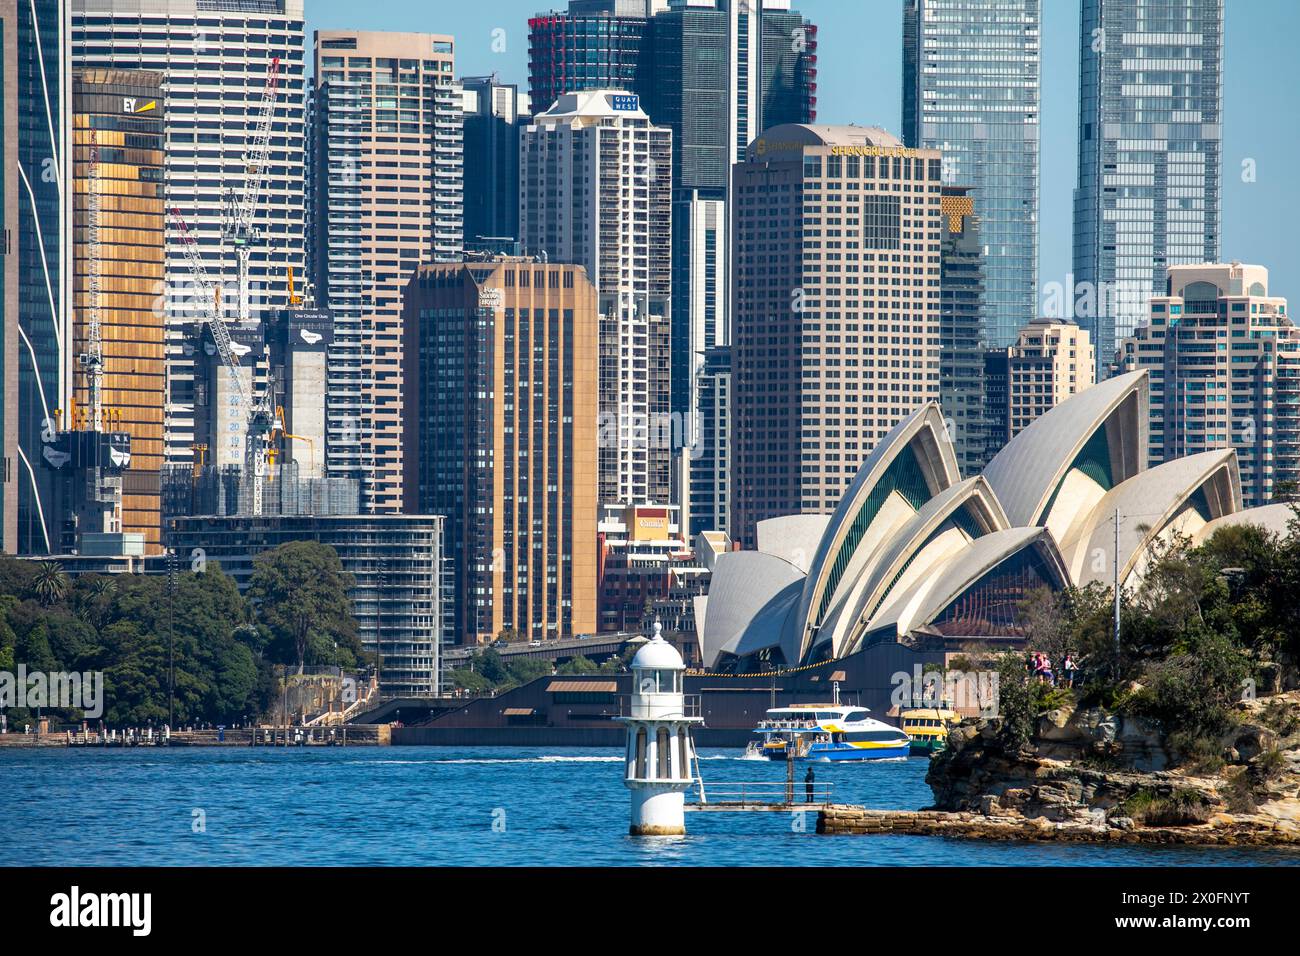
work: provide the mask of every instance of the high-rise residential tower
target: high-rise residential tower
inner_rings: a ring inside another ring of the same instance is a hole
[[[1117,343],[1145,319],[1149,296],[1163,292],[1168,266],[1214,262],[1219,259],[1222,116],[1223,0],[1083,0],[1080,36],[1080,82],[1078,183],[1074,199],[1074,284],[1091,294],[1096,308],[1077,320],[1091,328],[1104,368],[1113,358]]]
[[[516,257],[422,266],[405,290],[406,509],[445,515],[447,554],[454,583],[454,642],[490,642],[506,631],[540,640],[596,631],[598,333],[597,294],[583,267]]]
[[[1151,465],[1206,451],[1231,447],[1237,450],[1243,500],[1252,507],[1272,502],[1282,486],[1300,481],[1300,332],[1288,315],[1286,298],[1269,295],[1267,268],[1235,262],[1174,266],[1167,270],[1166,287],[1149,301],[1147,321],[1119,345],[1115,372],[1148,369],[1151,387],[1149,449]]]
[[[166,113],[161,72],[91,69],[74,72],[72,100],[76,232],[74,238],[76,307],[73,318],[73,355],[88,355],[92,318],[98,321],[102,343],[101,422],[104,429],[130,434],[130,465],[122,475],[121,532],[143,535],[147,553],[161,553],[160,473],[163,465],[166,396],[164,316],[155,306],[165,267],[164,152]],[[94,426],[89,367],[79,361],[74,368],[71,428],[83,430]],[[89,227],[93,193],[98,206],[97,231]]]
[[[985,315],[985,333],[991,346],[1007,346],[1015,340],[1018,329],[1037,315],[1040,56],[1040,0],[903,0],[903,137],[908,146],[942,150],[944,183],[969,185],[987,253]]]
[[[333,311],[335,322],[328,401],[327,465],[330,476],[361,479],[364,511],[400,512],[402,496],[402,291],[421,263],[459,259],[463,241],[462,103],[453,83],[454,53],[451,35],[350,31],[316,31],[314,44],[315,86],[311,107],[311,270],[318,304]]]
[[[746,160],[733,168],[735,290],[732,333],[732,538],[754,548],[757,521],[794,513],[831,513],[876,442],[918,405],[939,398],[939,331],[941,248],[941,163],[939,150],[906,148],[883,129],[850,126],[786,125],[769,129],[748,148]]]
[[[520,234],[527,252],[553,262],[582,264],[599,292],[600,330],[600,401],[599,496],[604,503],[665,503],[670,493],[670,457],[673,440],[669,408],[669,362],[671,194],[671,130],[652,124],[634,93],[602,90],[566,94],[521,131]]]
[[[226,230],[232,199],[242,195],[253,172],[266,175],[252,221],[258,234],[249,254],[249,312],[255,324],[287,303],[290,270],[301,279],[304,267],[304,198],[303,0],[72,0],[71,60],[76,68],[144,70],[162,72],[166,138],[164,180],[167,206],[178,210],[194,237],[207,274],[221,289],[223,314],[229,322],[238,317],[238,267],[235,243]],[[196,392],[193,326],[207,295],[200,295],[178,231],[168,224],[163,282],[154,293],[166,313],[168,400],[164,433],[166,462],[177,465],[194,461],[196,444],[213,445],[221,436],[195,435],[194,403],[206,397]],[[251,170],[246,158],[255,138],[272,63],[278,59],[274,103],[269,132],[269,158],[265,170]]]
[[[1048,318],[1034,320],[1021,329],[1014,344],[1005,350],[1005,390],[999,389],[1006,404],[996,415],[1009,440],[1053,407],[1097,382],[1095,351],[1087,331],[1072,323]]]
[[[0,421],[3,425],[3,499],[0,548],[10,553],[41,554],[59,550],[58,480],[48,455],[56,453],[49,443],[57,430],[67,427],[73,360],[70,332],[73,275],[71,154],[69,145],[71,86],[67,55],[68,8],[63,0],[6,1],[0,4],[0,35],[3,73],[3,168],[0,192],[5,237],[0,308],[3,330],[3,397],[0,401]]]

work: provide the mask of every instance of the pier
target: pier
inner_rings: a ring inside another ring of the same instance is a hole
[[[25,748],[64,747],[89,748],[172,747],[248,747],[388,746],[391,742],[391,728],[388,724],[366,725],[348,724],[328,727],[274,726],[231,729],[180,730],[167,733],[153,729],[126,729],[103,732],[77,731],[34,733],[12,733],[0,735],[0,747]]]

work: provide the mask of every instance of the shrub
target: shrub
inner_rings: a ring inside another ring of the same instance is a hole
[[[1144,826],[1183,826],[1200,824],[1208,820],[1211,814],[1209,802],[1200,793],[1190,790],[1176,790],[1165,797],[1147,789],[1141,789],[1132,794],[1120,807],[1123,814],[1131,818],[1138,824]]]

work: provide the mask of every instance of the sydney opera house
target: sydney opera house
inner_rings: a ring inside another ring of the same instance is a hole
[[[715,671],[741,673],[794,667],[858,656],[860,651],[955,648],[967,641],[1017,640],[1021,602],[1035,589],[1114,582],[1130,588],[1142,576],[1154,543],[1181,534],[1198,544],[1226,524],[1253,523],[1284,532],[1292,509],[1279,503],[1243,511],[1236,452],[1227,447],[1147,467],[1148,386],[1145,370],[1112,377],[1057,405],[1014,437],[979,475],[963,480],[937,404],[924,405],[893,429],[864,462],[833,515],[802,514],[769,519],[758,524],[758,550],[729,552],[717,559],[708,596],[697,598],[696,620],[704,666]]]

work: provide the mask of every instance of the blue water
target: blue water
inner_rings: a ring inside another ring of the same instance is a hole
[[[786,813],[688,813],[685,838],[638,839],[627,836],[628,796],[622,784],[622,751],[507,748],[354,748],[302,749],[245,748],[97,750],[90,749],[0,750],[0,778],[6,783],[0,822],[0,865],[828,865],[1300,865],[1300,853],[1229,848],[1133,848],[997,843],[918,837],[816,836],[814,814],[800,821]],[[920,808],[929,802],[924,758],[868,764],[815,764],[818,783],[833,783],[835,801],[881,808]],[[734,752],[703,751],[701,768],[707,785],[735,781],[784,781],[784,764],[735,759]]]

